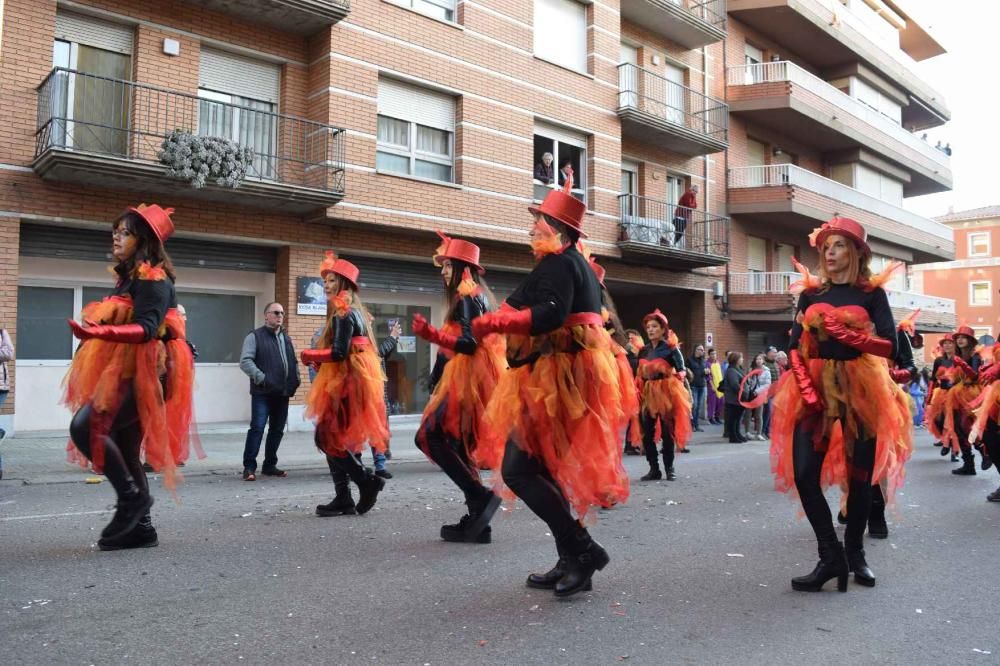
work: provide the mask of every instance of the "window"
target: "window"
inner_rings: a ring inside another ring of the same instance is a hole
[[[17,355],[20,360],[70,360],[73,350],[73,338],[66,324],[66,320],[74,317],[74,289],[30,286],[18,286],[17,332]]]
[[[178,291],[177,296],[178,303],[184,306],[187,315],[186,330],[187,339],[197,347],[199,354],[198,363],[238,363],[240,359],[241,344],[247,333],[256,328],[256,298],[249,295],[190,292]]]
[[[403,174],[443,182],[453,182],[454,119],[455,111],[454,97],[390,79],[380,79],[379,85],[376,166],[377,171]]]
[[[563,129],[537,123],[534,138],[534,164],[541,164],[546,153],[550,153],[553,157],[554,174],[550,182],[545,182],[537,178],[534,179],[534,199],[539,200],[545,199],[549,188],[563,187],[565,181],[565,166],[571,166],[573,174],[573,186],[571,192],[574,197],[586,202],[586,194],[587,141],[584,135],[576,134]]]
[[[632,162],[628,162],[623,160],[621,172],[621,196],[621,214],[623,218],[630,218],[635,214],[637,209],[638,181],[638,165]]]
[[[895,291],[905,291],[907,288],[907,270],[905,265],[893,273],[891,278],[885,286],[890,292]],[[873,253],[870,263],[871,272],[876,275],[885,270],[892,262],[897,260],[888,256]]]
[[[898,124],[901,124],[901,107],[896,101],[867,82],[856,77],[851,77],[849,87],[850,95],[862,103]]]
[[[844,163],[831,166],[828,172],[831,179],[858,190],[868,195],[896,206],[902,206],[903,198],[903,183],[877,170],[859,163]]]
[[[755,67],[763,62],[763,51],[748,43],[744,43],[744,49],[745,79],[744,84],[751,85],[764,78],[764,72],[762,67]]]
[[[431,312],[429,307],[418,305],[378,303],[367,302],[367,306],[374,319],[372,325],[377,340],[382,340],[389,331],[388,323],[390,319],[397,319],[403,326],[404,330],[396,350],[386,361],[385,366],[387,380],[386,387],[388,397],[387,408],[390,414],[418,414],[423,410],[429,398],[428,381],[432,367],[431,362],[430,344],[421,338],[408,334],[408,324],[415,314],[420,314],[431,320]]]
[[[968,234],[968,256],[990,256],[991,252],[991,243],[990,232],[978,232]]]
[[[749,293],[767,293],[767,277],[765,273],[767,269],[767,240],[763,238],[752,236],[748,236],[747,241],[748,254],[747,259],[747,265],[749,274]]]
[[[538,57],[570,69],[583,73],[587,73],[587,22],[585,6],[573,0],[534,0],[534,54]]]
[[[977,340],[978,340],[984,336],[992,336],[992,327],[988,326],[983,327],[972,327],[975,336]]]
[[[988,306],[992,304],[992,292],[991,281],[978,281],[969,283],[969,302],[970,306]]]
[[[390,0],[393,2],[400,5],[435,18],[450,22],[454,20],[455,4],[455,0]]]

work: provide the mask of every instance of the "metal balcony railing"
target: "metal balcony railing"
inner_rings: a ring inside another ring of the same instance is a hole
[[[667,0],[673,2],[678,5],[684,7],[692,14],[709,24],[720,29],[725,30],[727,17],[726,0]]]
[[[670,204],[664,201],[632,194],[621,194],[619,198],[621,226],[620,240],[714,256],[728,257],[730,220],[726,217],[710,215],[703,211]]]
[[[255,155],[247,176],[258,181],[305,187],[332,193],[345,191],[344,129],[264,109],[221,102],[140,83],[89,74],[56,67],[37,88],[38,100],[35,158],[52,149],[108,156],[149,163],[159,163],[157,154],[165,137],[175,129],[187,130],[194,134],[226,138],[253,149]]]
[[[846,113],[882,132],[928,159],[932,167],[950,169],[950,160],[946,153],[930,145],[919,137],[907,130],[898,122],[855,98],[851,97],[827,82],[790,61],[779,61],[731,67],[727,69],[727,86],[749,86],[763,83],[788,82],[801,87]]]
[[[888,297],[890,306],[910,310],[920,309],[929,313],[956,314],[956,303],[954,299],[944,298],[912,292],[889,290]]]
[[[729,292],[733,294],[754,295],[764,295],[787,294],[791,284],[801,277],[797,272],[745,272],[743,273],[730,273],[729,280]]]
[[[952,241],[952,230],[945,225],[918,215],[843,184],[797,166],[789,164],[739,167],[729,169],[728,184],[731,189],[738,189],[791,186],[798,187],[877,215],[942,239]]]
[[[678,125],[715,140],[727,142],[729,107],[722,101],[695,91],[683,85],[630,63],[623,63],[618,66],[620,83],[619,108],[631,108],[672,124]]]

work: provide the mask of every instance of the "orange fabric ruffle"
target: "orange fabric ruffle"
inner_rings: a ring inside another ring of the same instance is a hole
[[[691,396],[683,382],[683,376],[677,373],[673,367],[662,358],[651,361],[641,360],[639,364],[638,381],[643,412],[653,417],[661,418],[670,424],[672,436],[677,450],[683,451],[692,434],[691,412],[692,408]]]
[[[185,339],[185,325],[176,310],[170,309],[167,313],[157,337],[142,344],[117,343],[98,339],[86,340],[78,349],[64,382],[65,392],[62,404],[76,410],[89,403],[93,409],[90,447],[93,460],[89,461],[70,443],[67,448],[70,461],[86,466],[90,462],[98,473],[103,469],[104,455],[103,444],[131,381],[143,432],[142,450],[145,460],[157,471],[163,473],[165,486],[173,491],[180,477],[176,470],[177,463],[187,460],[193,443],[198,457],[205,457],[191,431],[193,411],[194,361]],[[84,306],[81,319],[99,324],[118,325],[131,323],[133,314],[131,297],[113,296]],[[146,271],[147,279],[160,279],[153,268]]]
[[[384,397],[384,377],[378,355],[370,344],[353,341],[347,358],[343,361],[322,363],[307,397],[305,416],[316,421],[316,445],[327,454],[336,457],[360,453],[366,443],[379,452],[384,452],[388,446],[389,434]]]
[[[839,486],[846,494],[849,483],[849,462],[853,455],[853,447],[859,436],[876,436],[876,451],[872,482],[883,486],[887,502],[891,502],[905,477],[904,465],[912,453],[912,421],[906,393],[891,379],[885,359],[866,354],[849,361],[810,359],[804,352],[816,346],[810,328],[818,329],[821,337],[825,335],[822,328],[823,314],[830,311],[840,321],[856,329],[869,330],[870,324],[864,311],[854,307],[835,308],[811,306],[803,317],[804,332],[800,347],[814,385],[824,399],[825,410],[818,414],[807,414],[794,373],[785,373],[779,380],[775,391],[772,415],[770,459],[776,490],[795,494],[793,455],[793,437],[796,427],[801,424],[813,433],[813,445],[826,452],[821,475],[821,487]]]
[[[500,438],[486,435],[484,417],[488,404],[502,373],[507,369],[504,337],[490,333],[478,346],[474,354],[454,354],[447,363],[423,414],[423,422],[418,433],[417,443],[429,458],[426,439],[422,435],[426,432],[425,427],[440,428],[450,437],[464,443],[470,461],[480,469],[497,469],[502,462],[504,448]],[[448,334],[450,326],[458,330],[458,324],[450,322],[441,329]]]
[[[610,335],[601,327],[593,324],[560,328],[549,334],[532,338],[508,336],[508,359],[523,359],[538,353],[537,359],[503,373],[487,409],[485,419],[490,435],[503,443],[509,437],[525,451],[541,460],[579,517],[584,520],[592,507],[608,507],[625,501],[629,493],[629,480],[622,464],[621,439],[629,418],[624,409],[619,369],[612,353]]]
[[[959,381],[944,392],[942,411],[944,415],[944,425],[941,431],[941,440],[944,446],[951,448],[954,453],[958,452],[961,446],[967,444],[959,435],[959,427],[964,432],[968,433],[972,426],[975,418],[972,405],[977,401],[982,391],[982,387],[976,382]]]
[[[991,420],[1000,424],[1000,381],[994,381],[983,390],[980,403],[975,412],[974,430],[980,435],[985,431],[987,422]]]
[[[641,444],[642,436],[639,420],[640,401],[639,394],[629,361],[625,349],[618,344],[612,338],[612,348],[617,366],[619,383],[622,397],[622,409],[627,418],[628,426],[627,431],[629,443],[634,446]]]

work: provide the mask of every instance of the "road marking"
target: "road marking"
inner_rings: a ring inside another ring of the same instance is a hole
[[[0,522],[37,519],[43,519],[76,516],[102,514],[111,512],[111,510],[105,510],[91,511],[73,512],[50,514],[46,514],[19,516],[0,518]]]

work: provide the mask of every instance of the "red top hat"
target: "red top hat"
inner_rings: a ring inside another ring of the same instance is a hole
[[[141,202],[138,206],[126,208],[126,213],[134,213],[147,223],[162,244],[174,233],[174,224],[170,216],[174,213],[174,208],[163,208],[157,204],[147,205]]]
[[[954,336],[951,332],[946,334],[942,335],[941,340],[940,338],[939,344],[944,342],[946,341],[955,342]]]
[[[835,217],[814,230],[809,236],[811,246],[821,250],[827,237],[834,234],[845,236],[853,241],[863,255],[870,256],[871,250],[867,242],[867,233],[863,226],[854,220],[849,218]]]
[[[582,238],[587,238],[587,234],[582,231],[583,216],[586,210],[586,205],[581,201],[577,199],[570,194],[573,182],[573,173],[570,167],[563,190],[551,190],[547,195],[539,207],[529,207],[529,211],[535,214],[544,214],[556,219],[577,231]]]
[[[485,269],[479,265],[480,257],[480,248],[475,244],[465,240],[449,237],[441,231],[436,231],[442,240],[442,244],[438,248],[434,257],[434,264],[440,266],[443,259],[457,260],[468,264],[475,268],[480,275],[485,274]]]
[[[321,263],[320,270],[321,277],[325,277],[327,273],[331,272],[349,281],[355,290],[358,288],[358,281],[360,273],[359,269],[352,263],[346,260],[338,258],[332,250],[327,250],[325,260]]]
[[[646,315],[643,319],[644,326],[648,320],[653,319],[658,321],[666,331],[669,327],[669,323],[667,318],[657,307],[653,312]]]
[[[968,325],[964,325],[959,327],[952,337],[956,338],[961,335],[968,337],[972,340],[974,345],[978,343],[974,330]]]

